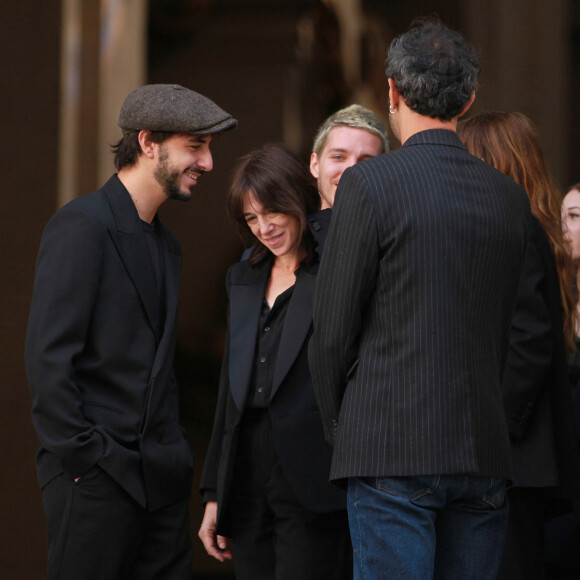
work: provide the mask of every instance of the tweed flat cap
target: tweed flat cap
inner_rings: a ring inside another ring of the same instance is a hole
[[[213,134],[233,129],[237,126],[237,120],[219,107],[214,102],[202,95],[191,90],[176,84],[152,84],[137,88],[128,95],[121,108],[118,124],[124,131],[139,130],[178,132],[196,134]]]

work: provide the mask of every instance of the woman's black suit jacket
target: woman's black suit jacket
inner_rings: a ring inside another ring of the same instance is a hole
[[[332,448],[325,440],[319,411],[315,398],[308,363],[308,345],[312,330],[312,310],[317,268],[316,264],[302,267],[297,271],[297,278],[286,316],[275,367],[271,398],[268,408],[272,424],[272,436],[284,474],[300,502],[311,511],[324,512],[346,509],[345,493],[329,483],[329,476]],[[235,460],[238,431],[250,388],[261,309],[273,259],[266,259],[253,268],[247,261],[236,263],[228,270],[226,283],[229,296],[229,326],[220,381],[218,400],[212,436],[201,480],[201,492],[205,501],[218,501],[217,534],[230,536],[230,523],[228,517],[228,502]]]
[[[502,381],[502,391],[510,435],[512,460],[514,465],[514,487],[552,488],[554,496],[571,499],[580,497],[580,454],[575,433],[571,387],[568,374],[562,327],[562,311],[558,277],[552,251],[539,223],[534,217],[519,285],[516,306],[511,324],[508,355]]]

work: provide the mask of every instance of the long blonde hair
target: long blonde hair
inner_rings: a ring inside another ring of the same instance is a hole
[[[569,247],[563,234],[561,211],[562,196],[547,165],[540,143],[537,129],[529,118],[520,113],[485,112],[458,124],[458,134],[470,153],[482,159],[511,178],[524,188],[528,195],[533,215],[537,218],[546,234],[554,255],[560,286],[560,291],[563,309],[563,324],[565,344],[568,351],[574,348],[576,322],[575,298],[573,294],[574,274]]]

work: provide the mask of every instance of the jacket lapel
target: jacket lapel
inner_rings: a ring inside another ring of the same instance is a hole
[[[273,397],[296,359],[307,337],[312,325],[312,318],[316,273],[308,270],[304,266],[297,279],[286,315],[275,366],[271,397]]]
[[[116,228],[109,228],[109,233],[138,293],[149,322],[159,341],[158,333],[159,305],[155,276],[148,249],[146,235],[140,223],[138,214],[130,195],[117,177],[113,176],[103,188],[113,214]]]
[[[238,409],[243,410],[249,389],[254,361],[260,313],[265,295],[265,291],[270,272],[271,262],[267,260],[254,269],[244,262],[239,265],[243,270],[243,275],[232,279],[230,289],[230,321],[229,379],[232,396]]]

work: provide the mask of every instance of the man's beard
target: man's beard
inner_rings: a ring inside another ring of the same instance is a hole
[[[182,191],[180,187],[182,172],[170,168],[167,161],[169,156],[166,150],[161,148],[158,164],[154,172],[154,177],[157,182],[163,189],[168,199],[172,199],[182,201],[188,201],[192,196],[194,184],[191,185],[188,192]]]

